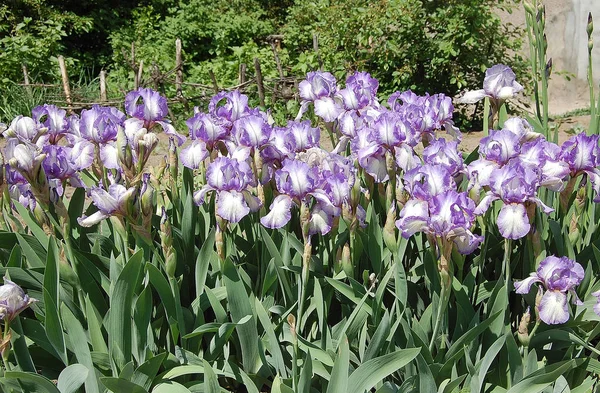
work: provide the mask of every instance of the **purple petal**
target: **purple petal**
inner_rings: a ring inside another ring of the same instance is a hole
[[[265,227],[273,229],[281,228],[287,224],[291,218],[291,214],[292,200],[289,196],[285,195],[280,195],[275,198],[270,206],[270,211],[268,214],[261,218],[261,222]]]
[[[529,221],[524,205],[515,203],[516,204],[505,204],[502,208],[498,216],[497,221],[498,227],[501,234],[504,238],[516,240],[526,236],[529,232],[531,227]]]
[[[146,88],[142,88],[128,93],[125,99],[125,107],[128,115],[149,122],[162,120],[166,116],[168,112],[166,99],[157,92]],[[140,98],[143,102],[138,105]]]
[[[539,306],[539,315],[541,320],[550,325],[555,324],[562,324],[568,321],[569,317],[568,303],[566,294],[558,291],[551,291],[549,290],[544,293]]]
[[[214,191],[215,189],[209,185],[204,185],[201,189],[195,192],[193,198],[196,205],[201,206],[204,202],[206,195],[209,191]]]
[[[412,199],[408,201],[400,212],[400,216],[396,223],[397,228],[401,231],[403,237],[408,238],[414,234],[414,233],[423,231],[427,228],[429,217],[429,207],[426,201]]]
[[[177,140],[178,146],[181,146],[186,140],[185,136],[182,135],[177,132],[172,124],[168,121],[164,120],[165,121],[156,121],[155,123],[161,126],[162,127],[165,134],[172,136]]]

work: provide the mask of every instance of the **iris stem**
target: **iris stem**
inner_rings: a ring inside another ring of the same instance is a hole
[[[452,283],[452,269],[450,256],[452,247],[444,246],[444,241],[437,237],[435,244],[437,247],[439,255],[438,259],[438,263],[440,275],[440,299],[438,305],[432,336],[429,346],[429,351],[432,351],[440,328],[443,312],[447,307],[450,295]]]
[[[511,277],[510,258],[512,251],[512,239],[505,239],[505,245],[504,243],[505,248],[504,253],[503,264],[502,268],[504,272],[505,284],[506,288],[507,310],[508,310],[509,299],[511,291],[510,283]],[[511,313],[507,312],[507,319],[510,324],[510,314]]]
[[[11,369],[10,364],[8,360],[9,356],[10,345],[9,343],[5,343],[5,345],[2,351],[2,358],[5,369],[6,372],[11,371]],[[2,338],[2,341],[5,341],[9,335],[10,329],[9,323],[5,321],[4,326]]]

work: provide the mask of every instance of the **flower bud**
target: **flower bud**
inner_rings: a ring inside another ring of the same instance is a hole
[[[545,69],[546,77],[547,79],[550,78],[552,72],[552,68],[553,64],[552,58],[550,58],[547,63]]]
[[[393,254],[397,251],[398,247],[397,239],[396,234],[396,224],[395,226],[396,218],[396,209],[395,204],[393,204],[388,211],[385,224],[383,230],[383,239],[385,243],[388,248]]]
[[[348,243],[345,243],[343,248],[342,251],[341,262],[340,260],[341,269],[345,272],[346,276],[351,277],[353,277],[354,273],[354,267],[352,263],[350,247]]]
[[[533,6],[529,1],[525,0],[523,4],[524,8],[527,13],[531,15],[535,15],[535,11]]]
[[[147,216],[151,216],[154,210],[154,189],[149,183],[150,174],[146,173],[143,176],[141,193],[141,203],[140,201],[141,206],[142,214],[147,217]]]
[[[523,346],[528,346],[530,341],[529,330],[528,326],[530,322],[531,317],[530,312],[530,308],[528,307],[525,312],[521,318],[518,329],[518,338],[520,342]]]
[[[168,163],[171,179],[175,182],[177,182],[178,176],[178,166],[179,166],[177,150],[177,146],[173,138],[169,138],[169,154]]]
[[[296,319],[294,315],[290,313],[287,318],[287,321],[290,327],[291,332],[293,340],[294,339],[296,339]]]
[[[538,287],[538,291],[536,295],[535,304],[536,320],[540,320],[539,311],[539,307],[541,303],[543,296],[544,293],[542,288],[540,287]]]
[[[593,25],[593,17],[591,12],[589,12],[588,16],[588,20],[586,28],[586,30],[588,38],[591,38],[594,28]]]

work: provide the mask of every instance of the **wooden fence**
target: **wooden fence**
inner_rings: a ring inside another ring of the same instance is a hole
[[[164,93],[166,85],[175,86],[175,96],[167,98],[170,103],[182,103],[187,111],[191,102],[208,100],[214,94],[221,91],[239,90],[245,93],[257,93],[260,104],[264,107],[267,94],[272,101],[281,100],[298,100],[298,84],[306,76],[286,76],[278,54],[283,36],[279,35],[272,35],[266,38],[271,47],[278,74],[277,78],[264,78],[259,58],[254,58],[253,67],[253,73],[248,73],[248,64],[240,64],[238,72],[238,84],[231,86],[220,86],[214,73],[209,70],[210,84],[190,81],[184,81],[184,68],[185,64],[182,53],[182,44],[180,39],[175,40],[175,67],[167,71],[162,71],[156,63],[152,64],[149,73],[144,74],[144,64],[143,60],[136,61],[136,45],[132,42],[130,53],[124,53],[126,62],[132,73],[134,88],[149,87]],[[49,84],[31,83],[28,72],[27,67],[23,65],[24,82],[20,84],[29,92],[33,88],[42,88],[51,90],[55,93],[49,95],[51,103],[65,109],[70,113],[83,109],[90,108],[94,105],[123,105],[123,99],[109,100],[107,96],[106,71],[102,70],[99,75],[99,83],[98,98],[90,101],[83,98],[83,94],[78,93],[77,89],[72,89],[68,75],[68,71],[63,56],[58,56],[58,60],[61,77],[61,84]],[[322,63],[319,52],[317,34],[313,38],[313,48],[317,56],[321,69]]]

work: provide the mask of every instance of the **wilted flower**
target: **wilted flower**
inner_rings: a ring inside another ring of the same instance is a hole
[[[545,291],[538,306],[539,316],[541,320],[548,324],[561,324],[568,321],[569,315],[567,294],[571,293],[572,301],[577,304],[582,304],[575,292],[575,287],[580,284],[583,279],[585,273],[583,267],[578,263],[566,257],[549,256],[543,260],[535,273],[531,273],[530,277],[515,283],[515,289],[517,294],[527,294],[533,283],[541,283]]]
[[[17,315],[34,303],[38,301],[37,300],[28,296],[21,287],[4,277],[4,285],[0,286],[0,319],[9,324]]]

